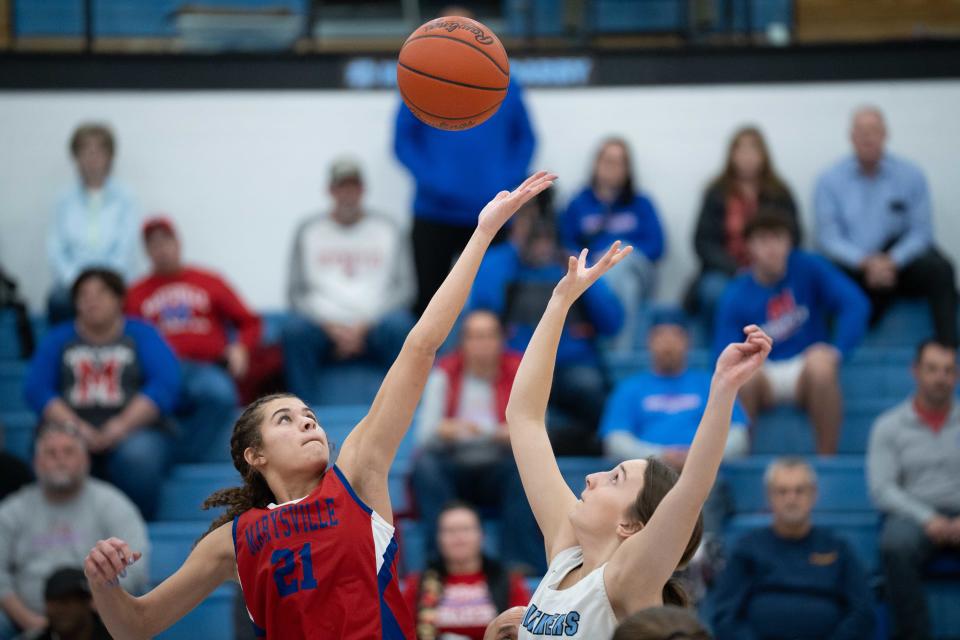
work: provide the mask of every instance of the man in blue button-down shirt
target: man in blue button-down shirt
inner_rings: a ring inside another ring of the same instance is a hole
[[[816,239],[819,249],[842,268],[864,288],[873,303],[873,321],[877,320],[896,296],[923,296],[929,300],[937,339],[946,344],[957,345],[957,296],[953,265],[934,247],[929,190],[924,175],[916,165],[885,151],[886,127],[882,113],[874,107],[864,107],[854,114],[851,135],[854,153],[825,171],[818,181],[815,192]]]

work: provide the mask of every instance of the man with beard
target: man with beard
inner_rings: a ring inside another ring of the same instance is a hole
[[[916,385],[916,394],[879,417],[872,430],[867,455],[868,486],[876,506],[886,515],[880,541],[887,596],[892,614],[893,638],[925,639],[931,637],[928,611],[922,583],[922,568],[936,552],[947,548],[960,549],[960,412],[955,397],[958,374],[956,349],[935,340],[926,340],[918,348],[913,368]]]
[[[88,550],[99,540],[120,534],[146,552],[148,543],[145,524],[133,503],[112,485],[90,477],[90,458],[81,434],[76,427],[47,423],[39,429],[35,450],[34,468],[38,481],[23,488],[0,503],[0,638],[8,638],[20,631],[44,630],[49,622],[45,616],[45,582],[53,572],[64,566],[81,567]],[[147,560],[128,567],[126,577],[121,580],[125,588],[135,592],[142,592],[147,585]]]

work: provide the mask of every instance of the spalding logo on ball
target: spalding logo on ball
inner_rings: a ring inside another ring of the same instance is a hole
[[[506,95],[509,81],[509,61],[503,46],[495,34],[480,22],[465,17],[449,16],[429,21],[413,32],[401,47],[397,68],[397,80],[402,99],[416,117],[429,125],[446,130],[465,130],[480,124],[495,114]]]

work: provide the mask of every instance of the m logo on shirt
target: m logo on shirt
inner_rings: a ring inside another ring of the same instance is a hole
[[[768,320],[761,327],[775,342],[787,339],[797,332],[810,317],[809,309],[805,306],[797,306],[793,292],[790,288],[786,288],[779,294],[773,297],[768,301],[766,315]]]
[[[132,363],[134,355],[130,349],[121,345],[94,348],[86,346],[78,346],[65,353],[65,363],[70,367],[73,377],[73,383],[68,392],[70,404],[75,407],[94,406],[120,406],[124,400],[122,385],[122,377],[125,367]]]
[[[522,625],[525,629],[533,635],[544,636],[575,636],[579,630],[580,613],[576,611],[560,614],[550,614],[542,611],[535,605],[531,603],[525,614]]]

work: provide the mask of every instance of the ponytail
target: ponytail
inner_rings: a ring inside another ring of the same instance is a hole
[[[662,600],[664,605],[672,605],[684,608],[690,606],[690,599],[680,580],[675,577],[671,577],[664,586],[662,590]]]
[[[213,521],[211,525],[201,538],[250,509],[264,508],[276,499],[263,476],[247,463],[243,453],[250,447],[256,448],[261,444],[260,427],[263,406],[276,399],[293,396],[289,394],[272,394],[258,399],[246,407],[234,425],[230,443],[232,460],[243,481],[242,486],[218,490],[209,496],[202,505],[203,510],[219,507],[227,507],[226,512]]]

